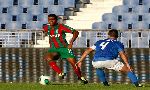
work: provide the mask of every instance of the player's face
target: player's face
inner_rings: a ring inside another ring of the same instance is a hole
[[[49,22],[50,26],[54,26],[57,22],[56,18],[54,17],[48,17],[48,24]]]

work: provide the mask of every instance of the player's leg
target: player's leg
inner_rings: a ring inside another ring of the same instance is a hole
[[[76,61],[75,58],[67,58],[68,62],[72,65],[74,71],[80,80],[82,80],[84,84],[87,84],[89,82],[83,77],[82,77],[80,69],[78,66],[75,66]]]
[[[108,69],[112,69],[116,71],[119,71],[127,73],[128,76],[132,83],[137,87],[141,87],[141,86],[138,82],[137,76],[136,76],[134,72],[129,70],[129,69],[126,65],[121,62],[117,60],[112,61],[116,64],[112,65],[114,66]]]
[[[142,87],[144,85],[139,84],[137,77],[133,71],[130,71],[126,65],[124,65],[120,71],[122,72],[126,72],[127,74],[127,75],[133,84],[137,87]]]
[[[63,75],[62,71],[57,65],[55,61],[55,60],[59,59],[60,55],[57,53],[50,53],[52,52],[48,53],[44,55],[44,59],[47,60],[47,61],[49,65],[55,72],[59,74],[60,77],[61,75],[63,79],[64,73]]]
[[[96,73],[101,82],[103,82],[104,86],[110,86],[107,81],[106,79],[105,72],[102,70],[104,69],[96,68]]]

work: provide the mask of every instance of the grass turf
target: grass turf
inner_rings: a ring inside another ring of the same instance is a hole
[[[110,84],[112,85],[108,87],[101,85],[103,84],[92,84],[92,83],[84,85],[83,84],[69,83],[71,84],[67,83],[66,84],[56,83],[52,83],[48,85],[41,85],[38,83],[0,83],[0,90],[150,90],[150,84],[146,84],[145,87],[137,87],[139,88],[132,86],[134,85],[128,84]]]

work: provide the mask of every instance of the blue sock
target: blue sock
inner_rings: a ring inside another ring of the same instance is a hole
[[[127,75],[130,79],[133,84],[139,83],[138,82],[138,80],[135,74],[131,71],[130,70],[127,74]]]
[[[100,81],[105,82],[106,82],[105,74],[103,70],[101,69],[96,69],[97,76],[99,77]]]

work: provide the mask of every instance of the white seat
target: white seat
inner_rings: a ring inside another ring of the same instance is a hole
[[[13,6],[13,0],[0,0],[0,6],[2,7],[6,7]]]
[[[25,22],[32,21],[32,15],[30,14],[24,13],[22,13],[18,15],[18,21]]]
[[[139,33],[136,31],[132,31],[131,34],[131,39],[134,38],[135,38],[139,37]]]
[[[16,30],[23,29],[21,27],[21,23],[19,22],[15,22],[14,21],[6,23],[6,29],[11,30]]]
[[[150,13],[144,13],[143,16],[143,21],[148,22],[150,22]]]
[[[128,8],[129,9],[127,5],[120,5],[118,6],[114,6],[112,10],[112,13],[119,14],[124,13],[128,13],[129,12]]]
[[[39,5],[32,5],[32,6],[28,8],[30,14],[34,15],[38,15],[42,13],[43,13],[43,6]]]
[[[142,31],[141,34],[142,37],[149,37],[149,31]]]
[[[139,1],[137,0],[123,0],[123,5],[139,5]]]
[[[48,7],[48,11],[50,14],[63,15],[64,15],[64,6],[62,5],[52,5]]]
[[[113,13],[104,13],[102,16],[102,20],[105,21],[117,21],[118,19],[117,15]]]
[[[62,5],[66,7],[65,8],[71,7],[75,7],[75,0],[59,0],[58,3],[58,5]]]
[[[24,9],[20,6],[10,6],[12,7],[8,7],[8,13],[12,15],[17,15],[21,13],[22,13],[22,9]]]
[[[124,48],[129,48],[129,40],[126,38],[125,37],[121,37],[120,42],[122,42],[124,46]]]
[[[20,47],[20,39],[14,36],[14,37],[9,36],[8,38],[4,39],[3,44],[2,48],[3,47]]]
[[[31,40],[32,38],[32,32],[22,32],[18,34],[19,39],[22,40]]]
[[[87,46],[87,42],[85,38],[86,37],[78,37],[75,41],[73,45],[73,47],[81,47],[81,48],[85,47],[86,48]]]
[[[19,5],[23,7],[31,7],[33,4],[34,6],[34,4],[33,0],[18,0]]]

